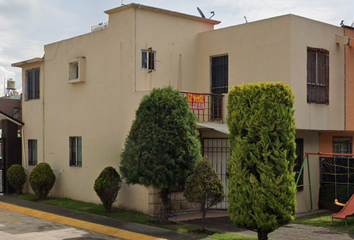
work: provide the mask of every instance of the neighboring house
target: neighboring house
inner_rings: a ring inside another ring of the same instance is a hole
[[[333,145],[353,146],[354,115],[349,111],[354,103],[349,87],[354,88],[354,74],[346,70],[354,60],[353,48],[347,45],[350,38],[344,36],[354,37],[354,30],[349,27],[338,27],[292,15],[288,15],[216,30],[214,28],[218,21],[183,14],[136,4],[130,4],[104,12],[109,15],[109,23],[95,27],[93,32],[66,40],[46,45],[44,57],[12,64],[22,69],[24,95],[22,101],[24,150],[23,159],[30,173],[34,165],[45,161],[51,165],[57,177],[52,196],[65,197],[98,203],[99,199],[93,189],[95,179],[107,165],[119,169],[120,154],[141,99],[153,88],[170,85],[179,90],[189,99],[199,122],[203,153],[212,163],[227,190],[228,181],[226,164],[230,156],[228,137],[229,132],[225,122],[226,114],[227,94],[232,86],[244,83],[261,82],[283,82],[291,85],[295,96],[295,114],[297,129],[296,138],[298,158],[297,172],[306,152],[333,152]],[[150,214],[157,214],[159,207],[155,189],[137,185],[131,186],[123,185],[118,197],[118,205]],[[318,158],[310,162],[312,180],[314,209],[318,208],[319,174]],[[309,188],[299,187],[297,195],[298,212],[310,211]],[[173,194],[173,210],[181,210],[190,207],[179,194]],[[215,208],[225,209],[229,206],[226,200]],[[306,186],[309,178],[304,174],[302,181]]]
[[[7,182],[4,174],[11,165],[16,164],[21,164],[22,159],[21,152],[21,138],[19,137],[22,124],[21,119],[21,100],[8,97],[2,97],[0,100],[0,193],[10,193],[13,191]]]

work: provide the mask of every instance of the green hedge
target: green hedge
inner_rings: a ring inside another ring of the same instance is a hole
[[[53,187],[56,180],[56,176],[55,176],[53,171],[49,164],[44,162],[35,166],[32,171],[30,175],[29,181],[31,186],[33,190],[39,198],[41,200],[45,200],[50,191]]]
[[[21,165],[17,164],[14,164],[7,170],[6,175],[10,185],[14,188],[17,194],[22,194],[22,190],[26,181],[26,174],[24,169]]]

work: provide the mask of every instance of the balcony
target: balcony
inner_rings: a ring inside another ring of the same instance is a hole
[[[180,92],[183,96],[187,98],[191,110],[195,115],[197,117],[197,121],[201,123],[206,122],[225,123],[226,118],[226,104],[223,103],[228,101],[225,99],[227,95],[219,94],[197,93],[191,92]]]

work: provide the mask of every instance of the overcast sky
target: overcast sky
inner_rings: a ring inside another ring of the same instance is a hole
[[[11,63],[27,60],[36,57],[42,57],[44,53],[43,45],[80,35],[90,32],[91,27],[99,23],[108,21],[108,16],[103,11],[121,6],[122,0],[0,0],[0,96],[3,92],[4,79],[12,78],[16,79],[16,87],[21,88],[21,69],[11,67]],[[249,22],[287,14],[294,14],[338,26],[343,19],[346,25],[351,25],[354,20],[354,0],[177,0],[173,1],[167,0],[142,0],[134,2],[141,4],[198,16],[196,6],[202,10],[208,19],[211,11],[215,12],[214,19],[222,22],[215,28],[220,28],[245,23],[245,15]],[[132,3],[127,0],[123,0],[123,4]]]

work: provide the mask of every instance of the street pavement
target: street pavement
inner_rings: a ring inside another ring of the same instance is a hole
[[[203,238],[201,237],[188,235],[169,230],[146,225],[127,222],[111,218],[91,214],[68,209],[65,209],[40,203],[13,198],[4,195],[0,195],[0,211],[8,211],[23,214],[49,222],[49,225],[57,226],[57,224],[63,225],[70,229],[75,229],[78,231],[90,231],[84,234],[92,234],[90,232],[102,234],[101,236],[112,237],[115,239],[140,240],[195,240]],[[57,239],[70,240],[84,240],[88,239],[93,240],[96,238],[84,237],[59,238]],[[58,232],[48,232],[47,239]],[[0,233],[0,240],[1,240],[2,233],[7,234],[7,230]],[[109,239],[111,238],[95,237],[98,239]],[[8,234],[15,234],[13,232]],[[3,238],[6,239],[13,239],[9,238]],[[9,217],[12,219],[17,219]],[[23,239],[28,239],[27,237]]]
[[[69,240],[80,239],[103,240],[107,240],[120,239],[118,238],[112,237],[105,235],[86,230],[80,229],[57,223],[44,220],[8,210],[0,209],[0,240],[62,240],[64,239]]]

